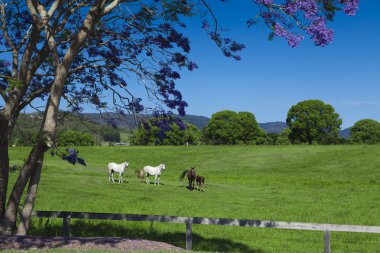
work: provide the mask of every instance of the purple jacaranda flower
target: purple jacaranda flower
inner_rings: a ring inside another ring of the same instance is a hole
[[[328,28],[326,25],[326,21],[323,17],[319,17],[314,20],[313,21],[307,29],[307,33],[310,34],[313,41],[316,46],[325,46],[332,42],[334,34],[332,29]]]

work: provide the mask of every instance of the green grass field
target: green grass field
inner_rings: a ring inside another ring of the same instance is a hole
[[[380,145],[312,146],[301,145],[297,146],[227,146],[163,147],[80,147],[80,156],[84,158],[89,166],[72,165],[55,157],[46,156],[42,177],[36,202],[35,210],[50,210],[129,213],[184,216],[251,219],[380,226]],[[323,252],[323,232],[217,226],[193,225],[193,249],[198,251],[251,252]],[[181,247],[185,246],[185,226],[181,224],[135,222],[78,220],[71,222],[71,233],[76,236],[117,236],[148,239],[167,242]],[[332,252],[380,252],[380,234],[343,233],[333,232],[331,238]],[[134,173],[134,169],[139,169],[146,165],[157,165],[163,161],[167,165],[159,186],[142,184]],[[206,192],[190,191],[178,179],[181,172],[191,166],[195,166],[197,173],[206,177]],[[108,182],[107,163],[112,161],[120,163],[127,159],[130,163],[125,177],[127,182],[121,185]],[[38,235],[60,235],[61,220],[50,220],[34,219],[31,234]],[[11,148],[11,164],[21,164],[29,149],[25,148]],[[13,173],[10,180],[15,179],[17,173]]]

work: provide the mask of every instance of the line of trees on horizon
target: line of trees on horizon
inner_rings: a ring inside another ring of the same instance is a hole
[[[339,132],[342,121],[332,106],[320,100],[306,100],[293,105],[288,112],[286,122],[288,127],[280,133],[266,133],[258,124],[253,113],[249,112],[236,112],[229,110],[223,110],[213,114],[206,127],[199,129],[195,126],[178,118],[173,114],[158,114],[144,119],[127,139],[121,140],[120,132],[124,131],[108,125],[100,125],[87,121],[83,122],[78,117],[70,116],[63,119],[58,131],[57,146],[88,146],[127,142],[131,145],[198,145],[202,144],[211,145],[279,145],[302,144],[373,144],[380,143],[380,123],[371,119],[358,120],[350,130],[350,137],[347,139],[339,136]],[[37,138],[37,132],[33,125],[37,126],[36,121],[23,120],[19,127],[12,133],[11,145],[18,146],[31,146]]]
[[[346,139],[339,136],[342,120],[331,105],[327,104],[320,100],[305,100],[294,105],[289,109],[286,121],[288,128],[278,134],[272,133],[267,133],[259,127],[254,115],[249,112],[236,112],[229,110],[220,111],[213,114],[207,126],[199,133],[194,126],[187,124],[188,128],[180,129],[175,123],[164,132],[159,125],[162,119],[153,118],[148,120],[145,124],[141,124],[134,132],[131,139],[131,145],[172,145],[195,144],[222,145],[278,145],[301,144],[320,144],[324,145],[333,144],[373,144],[380,143],[380,123],[371,119],[364,119],[357,122],[350,130],[350,138]]]

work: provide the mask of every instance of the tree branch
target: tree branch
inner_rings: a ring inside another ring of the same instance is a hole
[[[61,4],[61,0],[56,0],[51,6],[48,12],[47,13],[48,17],[50,18]]]
[[[115,0],[113,1],[108,5],[105,7],[101,14],[102,16],[106,15],[111,12],[111,11],[119,5],[120,1],[121,0]],[[127,1],[130,2],[134,2],[133,0],[131,1]]]
[[[32,17],[35,19],[38,18],[37,7],[37,2],[34,0],[26,0],[27,5]]]
[[[16,49],[12,40],[9,35],[7,28],[7,24],[5,18],[5,14],[6,16],[5,10],[6,4],[0,4],[1,22],[1,29],[3,32],[3,34],[7,42],[12,49],[13,50],[15,50]]]
[[[33,93],[21,103],[18,109],[18,111],[20,111],[26,107],[28,105],[36,98],[48,91],[51,87],[51,85],[48,85],[41,88]]]
[[[56,43],[54,37],[53,31],[49,23],[51,17],[48,14],[43,5],[39,4],[37,8],[38,11],[42,19],[42,24],[45,30],[46,35],[46,39],[48,43],[50,51],[52,55],[53,59],[53,64],[55,67],[59,65],[60,61]]]

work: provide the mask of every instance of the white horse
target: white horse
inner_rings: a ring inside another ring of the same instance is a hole
[[[121,183],[123,182],[122,177],[124,173],[125,169],[126,168],[127,168],[129,164],[128,161],[123,162],[125,163],[117,164],[113,162],[109,163],[108,162],[109,176],[109,181],[114,183],[114,178],[113,176],[114,172],[118,172],[119,174],[119,181],[117,182]]]
[[[163,163],[156,167],[149,166],[145,166],[143,169],[143,170],[145,174],[146,179],[146,183],[149,184],[150,182],[148,177],[151,175],[154,175],[155,177],[154,185],[155,184],[159,185],[159,179],[163,169],[164,171],[165,169],[165,163]]]

